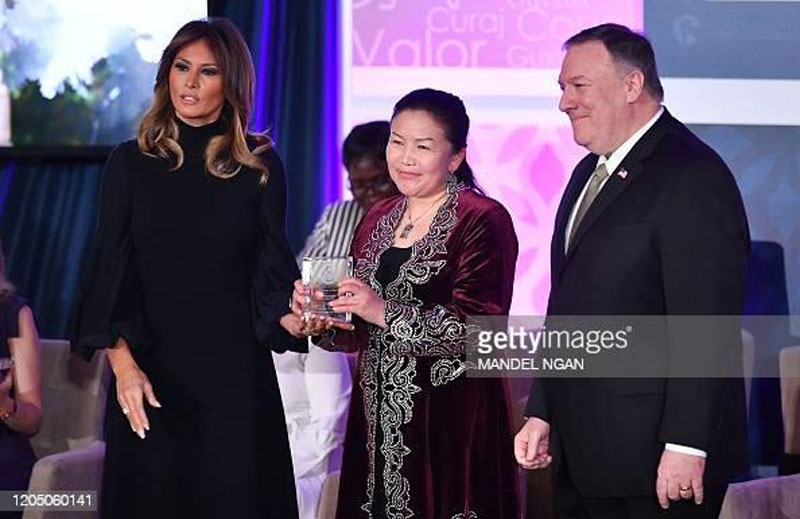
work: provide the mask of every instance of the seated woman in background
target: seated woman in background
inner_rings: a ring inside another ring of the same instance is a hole
[[[37,330],[32,311],[25,300],[14,293],[14,287],[5,279],[4,258],[0,249],[0,490],[27,490],[32,469],[36,459],[28,438],[39,432],[42,421],[41,356]],[[8,515],[0,513],[1,517],[12,517]]]
[[[379,200],[397,194],[397,189],[390,177],[386,161],[385,152],[389,139],[390,127],[388,121],[371,121],[354,127],[343,142],[343,162],[348,174],[348,179],[353,199],[336,202],[326,207],[297,257],[300,262],[303,257],[332,257],[349,255],[354,230],[367,210]]]

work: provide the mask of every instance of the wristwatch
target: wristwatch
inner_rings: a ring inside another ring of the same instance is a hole
[[[16,401],[12,400],[12,405],[11,409],[7,411],[0,414],[0,421],[4,422],[8,422],[9,420],[13,418],[16,413]]]

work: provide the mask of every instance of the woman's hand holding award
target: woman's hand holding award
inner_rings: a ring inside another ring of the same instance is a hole
[[[339,282],[352,276],[353,266],[353,257],[307,257],[302,260],[302,291],[303,299],[301,307],[303,321],[305,325],[305,331],[310,335],[316,335],[334,327],[350,331],[353,327],[351,323],[352,316],[351,312],[338,312],[330,306],[330,302],[339,298]]]

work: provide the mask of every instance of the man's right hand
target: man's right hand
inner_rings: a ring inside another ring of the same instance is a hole
[[[516,459],[519,465],[524,468],[530,470],[545,468],[552,462],[552,456],[549,450],[550,442],[550,424],[547,422],[538,418],[532,417],[527,419],[526,423],[516,435],[514,439],[514,450]]]

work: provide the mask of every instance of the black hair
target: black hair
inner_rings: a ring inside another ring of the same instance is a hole
[[[564,48],[568,50],[571,46],[594,41],[602,42],[608,52],[616,62],[626,64],[642,71],[644,78],[644,86],[648,93],[659,102],[663,100],[664,92],[658,75],[653,47],[645,36],[641,35],[622,25],[607,23],[586,29],[570,37],[564,44]]]
[[[362,159],[367,157],[373,159],[379,164],[386,164],[386,149],[388,144],[390,133],[390,125],[388,121],[372,121],[353,127],[345,139],[343,145],[343,161],[345,168],[349,169],[357,162]]]
[[[395,104],[392,116],[392,120],[401,112],[409,110],[420,110],[428,113],[443,127],[446,138],[452,146],[454,153],[466,149],[470,121],[463,103],[460,98],[450,93],[429,88],[423,88],[408,93]],[[475,180],[473,171],[465,158],[454,173],[457,179],[476,191],[484,193]]]

